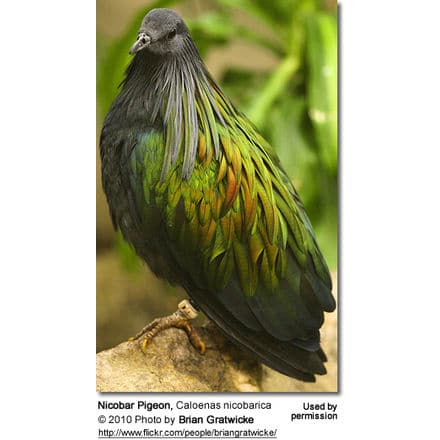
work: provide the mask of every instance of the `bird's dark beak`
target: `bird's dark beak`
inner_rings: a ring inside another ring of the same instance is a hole
[[[136,41],[131,48],[129,52],[129,54],[133,55],[139,51],[143,49],[149,45],[151,41],[151,37],[147,34],[144,32],[140,32],[142,33],[139,33]]]

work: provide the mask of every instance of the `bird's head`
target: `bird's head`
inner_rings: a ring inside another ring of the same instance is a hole
[[[186,39],[189,37],[189,31],[181,17],[175,11],[168,9],[153,9],[145,16],[140,27],[137,38],[130,50],[130,54],[133,55],[144,50],[160,55],[164,55],[168,54],[177,53],[184,47]]]

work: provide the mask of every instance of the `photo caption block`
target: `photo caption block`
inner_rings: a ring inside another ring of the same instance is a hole
[[[333,423],[339,420],[339,404],[332,399],[306,399],[302,396],[252,395],[224,395],[220,396],[208,395],[149,395],[145,396],[109,395],[99,395],[97,399],[97,438],[155,439],[168,438],[218,438],[287,439],[298,426],[320,423]]]

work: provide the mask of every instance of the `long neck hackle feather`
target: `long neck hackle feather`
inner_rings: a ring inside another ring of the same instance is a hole
[[[182,167],[182,179],[189,179],[193,171],[197,153],[200,129],[207,138],[207,149],[214,148],[214,155],[218,159],[220,147],[220,135],[218,131],[219,126],[227,127],[221,113],[228,107],[232,110],[232,105],[222,94],[209,75],[191,38],[187,36],[183,49],[177,54],[170,54],[159,56],[145,50],[137,54],[127,70],[121,94],[126,98],[129,112],[134,101],[142,105],[149,125],[160,126],[163,130],[165,141],[165,151],[161,177],[162,181],[179,159],[183,160]]]

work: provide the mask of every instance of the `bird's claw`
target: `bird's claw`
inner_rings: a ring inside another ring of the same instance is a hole
[[[145,350],[148,344],[148,338],[145,338],[142,343],[141,348],[142,346],[142,350]]]
[[[188,300],[184,300],[179,303],[177,311],[171,315],[153,320],[152,322],[147,325],[137,334],[133,337],[129,337],[128,341],[132,342],[138,340],[143,336],[141,347],[144,352],[149,342],[159,333],[163,330],[173,327],[182,329],[186,332],[191,343],[201,354],[204,354],[206,350],[206,345],[201,338],[195,328],[191,325],[190,320],[196,318],[198,314],[197,312]]]

